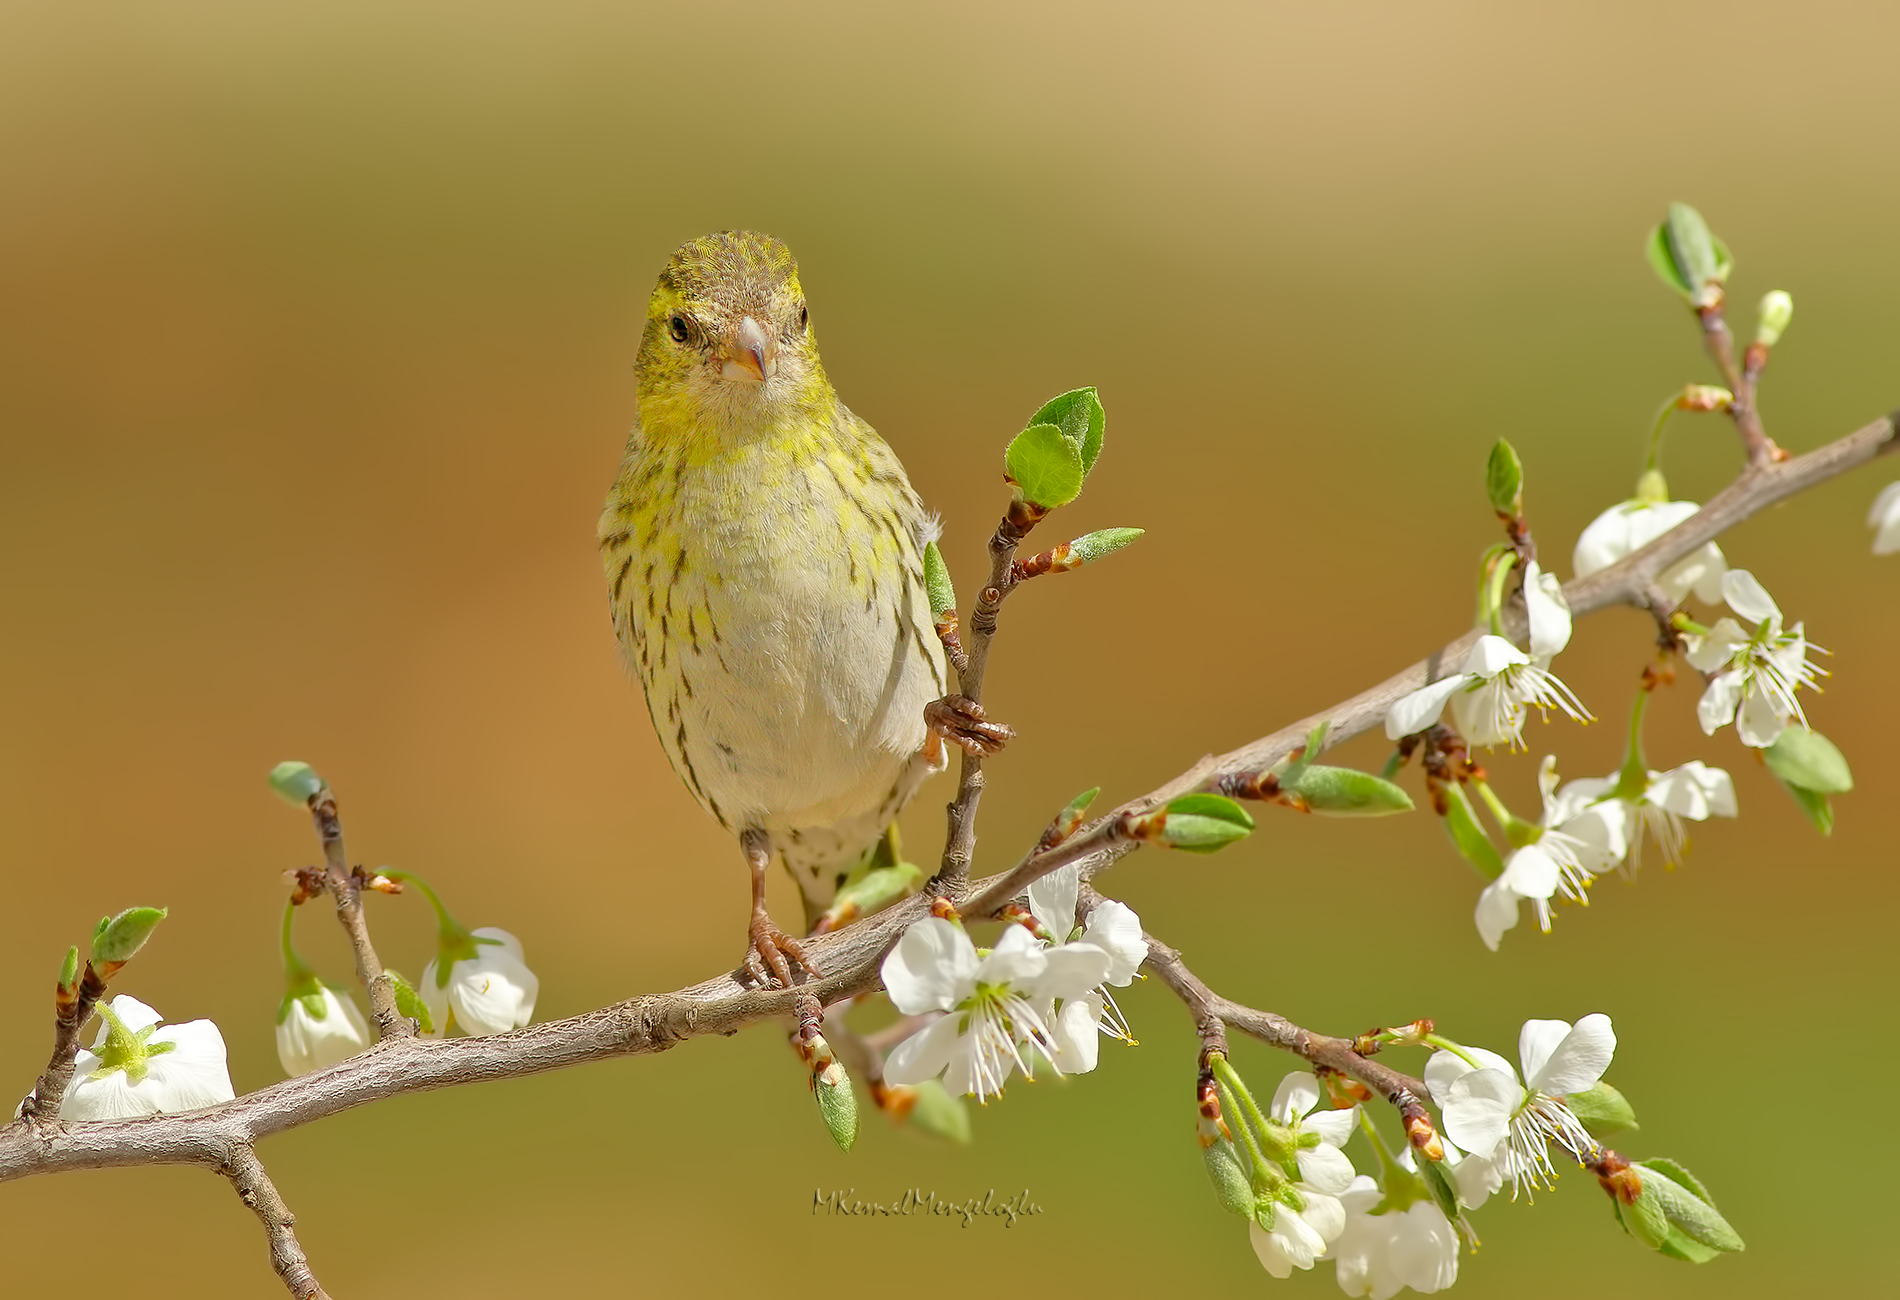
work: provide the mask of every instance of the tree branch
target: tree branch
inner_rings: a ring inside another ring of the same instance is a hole
[[[294,1232],[295,1216],[289,1211],[252,1147],[241,1142],[230,1148],[217,1168],[232,1184],[240,1199],[255,1212],[266,1231],[274,1269],[297,1300],[330,1300],[315,1278]]]
[[[67,1170],[159,1163],[197,1164],[226,1171],[236,1150],[261,1138],[397,1094],[532,1074],[600,1059],[657,1052],[697,1035],[730,1033],[755,1021],[790,1016],[799,997],[816,996],[824,1006],[877,987],[879,962],[905,927],[928,913],[932,898],[922,894],[807,944],[828,975],[793,990],[748,989],[727,973],[674,993],[634,998],[599,1010],[490,1037],[437,1040],[405,1035],[399,1027],[363,1055],[218,1105],[178,1114],[63,1125],[52,1115],[0,1126],[0,1181]],[[1032,854],[1012,870],[976,883],[966,913],[985,916],[1017,895],[1028,883],[1067,862],[1083,860],[1085,873],[1096,871],[1135,845],[1116,836],[1122,820],[1190,790],[1215,788],[1228,777],[1258,773],[1302,743],[1316,722],[1331,719],[1333,736],[1344,739],[1378,725],[1392,702],[1460,662],[1474,631],[1355,697],[1222,755],[1209,757],[1160,788],[1128,803],[1052,849]],[[1793,460],[1751,467],[1691,518],[1619,563],[1564,588],[1573,613],[1579,616],[1619,603],[1641,606],[1656,575],[1720,533],[1776,501],[1870,461],[1895,447],[1895,419],[1885,416],[1842,439]],[[1418,1082],[1356,1055],[1349,1041],[1313,1035],[1276,1016],[1221,998],[1187,972],[1174,951],[1161,946],[1150,956],[1157,973],[1197,1011],[1381,1090],[1418,1087]],[[341,893],[338,906],[375,1000],[380,973],[357,907],[353,919]],[[339,832],[324,842],[330,872],[348,875]]]

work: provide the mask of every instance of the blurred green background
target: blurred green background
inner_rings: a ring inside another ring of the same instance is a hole
[[[729,4],[8,5],[0,34],[0,826],[5,826],[0,1076],[19,1095],[45,1058],[48,990],[61,954],[105,910],[163,902],[173,919],[119,985],[176,1018],[219,1022],[240,1091],[272,1083],[279,872],[314,858],[310,827],[264,786],[272,762],[305,757],[339,789],[354,856],[427,874],[466,922],[516,931],[542,978],[542,1019],[702,978],[738,956],[744,880],[734,847],[672,777],[608,631],[592,528],[635,406],[630,366],[653,276],[676,243],[715,227],[769,229],[798,253],[830,374],[949,521],[945,552],[968,586],[1001,501],[1001,446],[1046,396],[1096,382],[1111,412],[1108,450],[1069,525],[1147,527],[1134,551],[1011,603],[987,696],[1023,737],[994,765],[980,857],[1004,864],[1079,787],[1120,798],[1381,678],[1466,625],[1476,551],[1495,535],[1480,488],[1485,449],[1509,435],[1526,459],[1533,525],[1560,570],[1579,527],[1631,488],[1650,414],[1683,381],[1710,379],[1691,319],[1643,264],[1641,238],[1671,198],[1695,201],[1735,250],[1739,328],[1760,291],[1788,288],[1799,308],[1763,390],[1768,427],[1796,450],[1842,435],[1898,403],[1892,10],[1870,5],[1019,6]],[[1648,1255],[1618,1231],[1589,1176],[1482,1214],[1460,1295],[1780,1296],[1823,1275],[1846,1291],[1888,1280],[1864,1235],[1882,1222],[1893,1128],[1854,1099],[1897,1064],[1884,1019],[1892,983],[1894,650],[1900,562],[1870,559],[1863,512],[1900,461],[1817,489],[1723,539],[1836,658],[1814,718],[1858,764],[1833,840],[1820,841],[1729,732],[1703,739],[1684,683],[1655,711],[1651,759],[1705,758],[1734,770],[1746,821],[1705,828],[1685,869],[1600,886],[1595,906],[1485,952],[1470,920],[1479,883],[1425,815],[1360,825],[1269,815],[1255,839],[1212,860],[1142,853],[1103,880],[1222,991],[1338,1033],[1430,1015],[1453,1035],[1511,1052],[1522,1019],[1610,1012],[1624,1047],[1611,1072],[1645,1122],[1629,1151],[1680,1157],[1711,1184],[1750,1250],[1697,1270]],[[941,1150],[870,1116],[856,1153],[832,1150],[781,1035],[770,1027],[644,1059],[383,1104],[270,1140],[263,1149],[325,1284],[355,1298],[825,1286],[831,1294],[961,1295],[1007,1278],[1124,1294],[1144,1285],[1271,1284],[1208,1191],[1191,1136],[1192,1031],[1152,983],[1124,1001],[1143,1041],[1080,1081],[1017,1088],[979,1115],[974,1148]],[[0,1185],[0,1292],[25,1294],[71,1281],[70,1243],[134,1253],[145,1297],[279,1294],[255,1221],[202,1170],[151,1168]],[[1534,755],[1494,763],[1521,801],[1544,745],[1576,776],[1610,771],[1651,628],[1629,610],[1589,619],[1561,667],[1604,723],[1533,728]],[[874,1198],[1028,1189],[1046,1214],[1017,1226],[812,1219],[818,1187]],[[1726,421],[1682,416],[1667,461],[1676,494],[1706,498],[1738,462]],[[427,908],[410,896],[371,905],[382,954],[411,973],[429,956]],[[348,968],[336,927],[304,916],[300,943],[339,978]],[[936,846],[944,781],[906,819],[920,854]],[[1241,1066],[1267,1092],[1288,1061],[1242,1047]],[[1328,1265],[1281,1288],[1337,1295]]]

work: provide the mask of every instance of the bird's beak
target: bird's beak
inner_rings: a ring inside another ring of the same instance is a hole
[[[722,349],[722,377],[729,380],[744,380],[761,384],[776,373],[777,341],[752,317],[748,315],[742,318]]]

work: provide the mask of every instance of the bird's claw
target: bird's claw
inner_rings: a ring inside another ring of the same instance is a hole
[[[925,719],[931,733],[957,745],[972,756],[988,756],[1000,751],[1016,733],[1007,725],[988,721],[981,704],[962,695],[950,695],[926,704]]]
[[[822,974],[797,940],[787,935],[763,915],[754,915],[749,932],[750,943],[743,966],[756,985],[763,988],[772,987],[774,983],[783,988],[793,988],[791,971],[794,964],[810,978],[817,978]]]

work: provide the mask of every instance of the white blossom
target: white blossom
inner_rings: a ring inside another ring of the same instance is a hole
[[[366,1050],[371,1042],[367,1022],[350,997],[315,979],[309,992],[288,994],[279,1010],[276,1028],[276,1045],[280,1063],[287,1074],[294,1077],[325,1068]]]
[[[109,1119],[183,1111],[234,1099],[223,1037],[209,1019],[166,1025],[158,1011],[125,994],[99,1008],[102,1025],[91,1049],[78,1052],[74,1076],[61,1102],[60,1117],[66,1121]]]
[[[1099,1036],[1103,1034],[1133,1043],[1125,1018],[1105,986],[1125,987],[1131,983],[1148,951],[1137,913],[1117,900],[1103,900],[1094,907],[1078,942],[1106,953],[1110,963],[1102,983],[1064,1001],[1051,987],[1038,1010],[1049,1031],[1050,1063],[1061,1075],[1093,1071],[1099,1059]],[[1037,879],[1027,890],[1031,911],[1038,923],[1056,939],[1056,948],[1073,946],[1064,942],[1073,932],[1080,884],[1080,864],[1071,864]]]
[[[1379,1210],[1387,1199],[1373,1180],[1361,1175],[1340,1199],[1348,1215],[1345,1228],[1329,1250],[1335,1260],[1338,1285],[1346,1295],[1386,1300],[1407,1288],[1429,1294],[1451,1287],[1457,1279],[1460,1245],[1458,1233],[1446,1216],[1429,1198],[1417,1200],[1405,1208]]]
[[[1530,705],[1545,713],[1553,707],[1580,721],[1590,715],[1568,686],[1548,671],[1549,657],[1532,658],[1500,636],[1481,635],[1466,656],[1460,672],[1406,695],[1391,705],[1386,718],[1386,735],[1395,740],[1431,727],[1449,701],[1458,731],[1473,745],[1523,747],[1523,725]]]
[[[1887,486],[1876,496],[1868,517],[1868,525],[1876,530],[1873,548],[1874,555],[1885,555],[1900,552],[1900,481]]]
[[[1621,862],[1627,850],[1627,813],[1613,805],[1599,804],[1574,793],[1575,782],[1558,794],[1554,757],[1546,756],[1540,768],[1539,783],[1544,807],[1536,839],[1515,849],[1507,859],[1502,873],[1482,890],[1475,911],[1475,923],[1488,949],[1498,950],[1503,933],[1518,924],[1520,901],[1532,903],[1541,931],[1551,930],[1551,899],[1559,896],[1587,906],[1588,890],[1598,876]]]
[[[1339,1198],[1354,1184],[1355,1173],[1349,1158],[1340,1149],[1352,1133],[1358,1108],[1314,1111],[1322,1095],[1314,1074],[1296,1071],[1282,1079],[1269,1110],[1270,1117],[1289,1130],[1300,1176],[1273,1206],[1273,1227],[1265,1230],[1256,1222],[1250,1223],[1250,1239],[1258,1259],[1271,1275],[1285,1279],[1294,1268],[1310,1269],[1345,1228],[1346,1214]]]
[[[418,988],[439,1037],[452,1025],[471,1037],[493,1035],[524,1026],[530,1022],[538,992],[538,979],[525,962],[520,942],[511,934],[498,928],[482,927],[467,933],[475,941],[473,954],[451,961],[445,975],[440,969],[440,959],[432,959],[423,971]]]
[[[1796,693],[1803,686],[1814,687],[1822,672],[1807,660],[1808,646],[1801,623],[1784,631],[1780,609],[1750,572],[1737,569],[1726,572],[1722,582],[1724,599],[1731,609],[1748,621],[1746,627],[1725,616],[1705,635],[1685,636],[1687,660],[1697,669],[1712,676],[1698,705],[1698,718],[1706,735],[1733,720],[1743,744],[1766,749],[1789,724],[1808,725]]]
[[[1041,1008],[1056,1001],[1080,1001],[1103,982],[1111,962],[1108,953],[1080,941],[1046,950],[1023,926],[1009,925],[991,952],[981,957],[964,929],[940,918],[926,917],[911,925],[884,961],[880,974],[894,1004],[907,1015],[945,1013],[897,1046],[886,1060],[883,1077],[892,1084],[913,1084],[942,1075],[946,1090],[986,1099],[999,1093],[1013,1071],[1031,1073],[1033,1066],[1022,1050],[1031,1043],[1061,1072],[1058,1055],[1073,1044],[1059,1046]]]
[[[1553,1140],[1581,1164],[1598,1146],[1563,1099],[1566,1095],[1591,1089],[1601,1078],[1613,1056],[1616,1041],[1608,1015],[1588,1014],[1574,1025],[1556,1020],[1526,1021],[1520,1036],[1523,1083],[1505,1058],[1481,1048],[1463,1048],[1472,1061],[1451,1050],[1438,1051],[1429,1059],[1423,1077],[1443,1115],[1445,1137],[1463,1151],[1493,1162],[1514,1191],[1551,1185],[1555,1175],[1547,1144]]]
[[[1734,817],[1739,813],[1732,779],[1727,772],[1694,760],[1667,771],[1648,771],[1643,789],[1633,797],[1616,794],[1621,784],[1620,774],[1601,778],[1580,778],[1563,786],[1559,799],[1613,810],[1624,817],[1624,837],[1628,850],[1625,861],[1630,871],[1640,868],[1643,839],[1654,837],[1668,867],[1679,865],[1689,843],[1684,821],[1702,821],[1711,816]]]
[[[1573,571],[1578,578],[1586,577],[1621,560],[1692,516],[1700,508],[1695,502],[1630,500],[1609,509],[1588,525],[1578,539],[1573,555]],[[1679,604],[1692,590],[1703,603],[1713,604],[1721,600],[1721,579],[1727,568],[1725,558],[1714,542],[1708,542],[1662,573],[1657,584],[1673,603]]]

